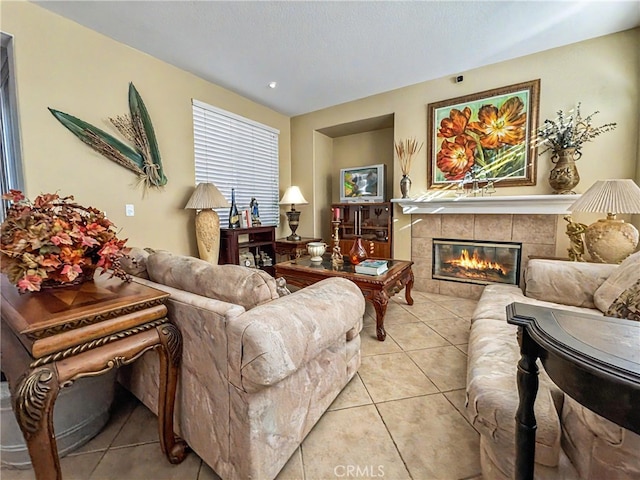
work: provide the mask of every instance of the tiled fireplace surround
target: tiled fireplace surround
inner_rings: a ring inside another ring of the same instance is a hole
[[[432,279],[432,238],[444,238],[468,240],[509,241],[522,243],[522,256],[520,285],[522,285],[522,275],[530,256],[555,256],[556,248],[557,223],[560,216],[553,214],[413,214],[411,218],[411,258],[414,263],[413,269],[415,278],[414,288],[419,291],[476,299],[481,295],[484,285],[480,285]]]

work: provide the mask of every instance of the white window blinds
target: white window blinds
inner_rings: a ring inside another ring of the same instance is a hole
[[[231,189],[235,188],[236,203],[239,210],[249,209],[251,198],[255,197],[259,205],[259,214],[262,225],[278,225],[279,219],[278,196],[279,192],[278,179],[279,158],[278,149],[279,131],[270,127],[195,100],[192,101],[193,107],[195,165],[195,184],[204,182],[213,183],[231,203]],[[228,227],[229,208],[217,209],[222,227]]]

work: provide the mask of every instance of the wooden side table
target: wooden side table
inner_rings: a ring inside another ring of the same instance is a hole
[[[185,458],[188,448],[185,442],[173,434],[174,401],[179,363],[182,355],[182,340],[179,330],[166,318],[167,308],[164,304],[169,294],[134,282],[126,283],[117,278],[109,279],[107,275],[97,276],[94,281],[75,286],[48,290],[35,293],[21,294],[2,274],[2,342],[1,357],[3,371],[7,377],[11,393],[13,410],[26,441],[36,478],[40,480],[58,480],[62,478],[53,427],[53,409],[59,390],[70,385],[80,377],[100,375],[112,369],[131,363],[150,350],[156,350],[160,356],[159,403],[158,414],[161,449],[171,463],[179,463]]]
[[[277,239],[275,243],[275,248],[276,254],[288,257],[288,260],[292,260],[300,257],[306,252],[306,244],[310,242],[322,242],[321,238],[300,237],[302,238],[296,241],[294,240],[288,240],[285,238]]]

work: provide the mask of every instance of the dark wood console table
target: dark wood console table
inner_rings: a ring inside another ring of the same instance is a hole
[[[179,330],[166,318],[167,308],[164,304],[169,294],[134,282],[128,283],[103,275],[83,284],[33,293],[22,294],[2,275],[1,344],[2,368],[9,381],[13,409],[27,445],[36,478],[40,480],[58,480],[62,478],[53,427],[54,404],[60,389],[68,386],[81,377],[98,375],[132,362],[150,350],[156,350],[160,358],[160,367],[158,416],[161,448],[171,463],[181,463],[187,452],[186,443],[174,435],[173,426],[174,399],[179,365],[182,353],[182,340]]]
[[[540,358],[546,372],[558,387],[588,409],[628,430],[640,434],[640,343],[640,322],[517,303],[507,305],[508,322],[517,325],[521,356],[518,366],[517,381],[520,400],[516,416],[516,480],[534,479],[534,466],[536,421],[533,408],[538,387],[538,368],[535,361]]]

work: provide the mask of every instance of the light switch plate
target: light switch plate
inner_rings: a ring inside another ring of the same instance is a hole
[[[126,216],[134,216],[135,214],[134,205],[132,204],[126,204],[125,206],[125,210]]]

